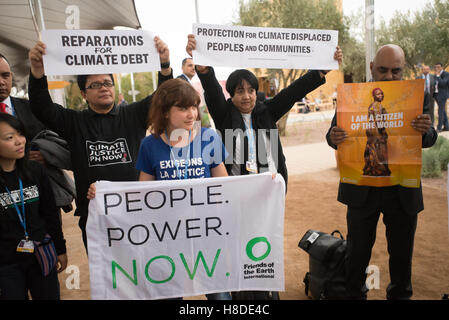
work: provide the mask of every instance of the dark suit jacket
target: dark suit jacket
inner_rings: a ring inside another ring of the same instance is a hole
[[[29,143],[36,134],[45,129],[44,124],[37,119],[32,112],[30,108],[29,101],[25,99],[11,97],[11,101],[15,111],[17,118],[23,122],[26,131],[25,135]]]
[[[179,75],[177,78],[184,80],[190,83],[189,79],[183,74]]]
[[[366,203],[371,189],[377,187],[361,186],[339,182],[338,196],[337,200],[349,206],[356,207],[362,207]],[[391,190],[397,190],[402,208],[409,214],[416,214],[423,210],[424,208],[422,192],[422,187],[416,188],[409,188],[398,185]],[[431,147],[435,142],[437,138],[437,133],[432,126],[427,133],[422,136],[422,147],[424,148]],[[331,126],[326,135],[326,139],[328,143],[332,148],[337,149],[337,146],[330,141],[330,132],[332,127],[337,125],[336,114],[335,114],[332,120]]]
[[[425,92],[424,99],[424,106],[427,106],[429,103],[433,103],[433,99],[435,92],[435,87],[436,79],[435,75],[429,73],[429,93]],[[425,79],[423,74],[422,74],[415,79]]]
[[[449,74],[447,71],[443,71],[440,76],[441,77],[436,77],[438,84],[438,93],[434,95],[436,99],[441,105],[441,101],[446,101],[449,97]]]

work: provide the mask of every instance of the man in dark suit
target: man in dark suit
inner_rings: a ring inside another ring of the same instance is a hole
[[[193,62],[192,58],[184,58],[182,62],[182,71],[183,73],[176,78],[178,78],[182,79],[190,83],[191,83],[192,78],[195,76],[195,66]]]
[[[416,79],[425,79],[424,98],[424,103],[423,107],[424,113],[429,114],[431,118],[432,126],[434,125],[434,106],[435,102],[434,98],[435,88],[435,75],[430,73],[430,67],[426,65],[422,65],[421,69],[422,73]]]
[[[438,123],[437,128],[439,132],[444,131],[449,131],[449,126],[447,114],[446,109],[446,102],[449,97],[449,73],[443,69],[441,63],[435,64],[436,79],[435,98],[437,102],[438,106]]]
[[[422,188],[408,188],[398,185],[387,187],[378,187],[360,186],[339,182],[338,201],[347,205],[347,225],[348,229],[346,263],[346,286],[348,299],[366,299],[367,288],[365,284],[366,278],[366,269],[369,263],[372,248],[375,243],[377,224],[381,211],[383,215],[383,221],[386,227],[386,235],[388,246],[390,274],[390,283],[387,288],[387,299],[408,299],[412,296],[411,273],[413,246],[417,222],[417,214],[424,209],[423,203]],[[405,63],[404,51],[398,46],[389,44],[380,48],[370,66],[374,81],[384,81],[401,80]],[[411,126],[422,134],[422,147],[431,147],[437,139],[437,133],[431,125],[430,115],[422,114],[412,121]],[[347,133],[337,126],[336,115],[326,136],[328,144],[335,149],[347,138]]]
[[[12,86],[12,79],[13,75],[11,71],[9,63],[5,56],[0,53],[0,112],[8,113],[15,116],[25,124],[26,134],[27,141],[31,141],[34,136],[46,127],[35,117],[31,111],[28,100],[18,98],[10,97],[10,93]],[[38,160],[43,161],[43,157],[39,151],[31,151],[29,156],[30,160]]]

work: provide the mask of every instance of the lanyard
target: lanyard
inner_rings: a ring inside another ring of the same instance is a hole
[[[26,228],[26,219],[24,201],[23,189],[22,180],[19,178],[20,195],[21,199],[21,204],[22,210],[21,212],[19,208],[15,202],[8,188],[5,185],[5,188],[8,193],[17,213],[21,224],[24,229],[24,234],[27,241],[29,237]]]
[[[179,161],[177,161],[173,152],[173,148],[171,145],[168,135],[166,130],[165,133],[169,145],[171,156],[173,159],[174,164],[176,168],[177,176],[180,179],[182,179],[181,174],[181,172],[179,168]],[[189,164],[188,166],[188,161],[190,157],[190,144],[191,134],[191,130],[189,130],[189,135],[187,147],[188,148],[187,153],[185,160],[185,166],[184,179],[188,179],[188,170]]]
[[[252,122],[251,117],[249,121],[250,127],[248,128],[246,123],[244,120],[244,124],[247,132],[248,130],[248,136],[249,153],[248,158],[254,161],[256,160],[255,145],[255,133],[252,124]]]

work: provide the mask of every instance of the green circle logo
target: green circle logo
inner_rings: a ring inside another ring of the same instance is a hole
[[[246,250],[247,255],[251,260],[255,261],[259,261],[264,259],[270,254],[271,250],[271,246],[266,237],[256,237],[251,240],[247,243]],[[267,249],[265,253],[259,257],[254,256],[253,252],[253,248],[258,242],[263,242],[267,244]]]

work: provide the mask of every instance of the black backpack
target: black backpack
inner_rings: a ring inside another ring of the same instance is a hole
[[[312,298],[319,300],[337,300],[346,298],[345,281],[345,264],[346,242],[340,232],[336,230],[330,234],[309,229],[299,242],[298,246],[309,254],[309,272],[307,272],[304,279],[306,296],[310,291]],[[332,236],[336,233],[339,233],[339,238]]]

